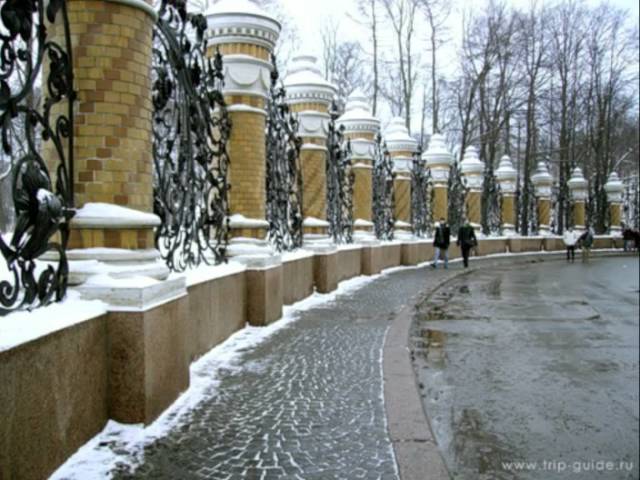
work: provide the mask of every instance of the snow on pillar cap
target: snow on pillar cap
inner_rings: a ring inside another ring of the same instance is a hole
[[[440,134],[433,134],[430,140],[428,149],[423,155],[423,159],[426,161],[427,167],[439,166],[449,169],[453,161],[453,156],[447,148],[444,137]]]
[[[517,177],[517,173],[515,169],[509,156],[505,155],[501,159],[499,166],[495,173],[497,178],[499,182],[512,182],[516,181]]]
[[[394,117],[391,121],[384,134],[385,140],[390,153],[399,152],[416,152],[418,148],[418,142],[410,136],[404,119],[400,117]]]
[[[287,101],[292,104],[310,102],[319,102],[329,106],[333,100],[338,88],[323,78],[316,56],[308,54],[303,55],[297,55],[293,57],[289,73],[284,82],[287,92]]]
[[[206,13],[209,30],[209,42],[213,45],[235,43],[246,43],[260,46],[266,48],[272,53],[280,35],[281,25],[275,18],[260,8],[254,0],[218,0]]]
[[[622,193],[624,189],[623,184],[619,178],[618,174],[616,172],[612,172],[609,177],[608,181],[604,187],[607,194],[613,194]]]
[[[338,124],[344,126],[346,133],[361,133],[377,134],[380,130],[380,120],[373,116],[369,103],[368,97],[359,89],[357,89],[348,97],[344,115],[338,119]]]
[[[484,171],[484,165],[481,161],[479,157],[478,150],[474,146],[470,146],[466,148],[464,156],[460,166],[461,166],[461,173],[466,176],[471,175],[481,175]]]
[[[549,186],[553,184],[553,178],[550,173],[544,161],[540,161],[537,166],[536,173],[531,177],[532,183],[533,181],[534,186]]]
[[[584,190],[588,188],[588,184],[580,168],[576,167],[573,171],[570,180],[568,181],[568,185],[571,191],[575,191]]]

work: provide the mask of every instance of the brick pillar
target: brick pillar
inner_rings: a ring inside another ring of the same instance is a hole
[[[380,121],[372,115],[367,98],[360,90],[356,90],[350,96],[347,102],[345,114],[338,120],[338,124],[345,127],[345,136],[351,140],[352,149],[353,169],[355,177],[354,184],[354,219],[356,223],[356,228],[369,229],[373,228],[372,219],[372,178],[375,147],[375,138],[380,129]]]
[[[432,219],[434,223],[439,221],[440,217],[448,221],[448,183],[450,172],[450,168],[453,161],[453,157],[447,149],[444,137],[439,134],[434,134],[431,138],[428,150],[423,154],[423,158],[431,172],[434,191],[434,196],[432,212]]]
[[[509,156],[502,156],[499,167],[496,171],[496,176],[499,183],[502,198],[501,207],[501,221],[503,232],[508,235],[515,234],[516,215],[515,214],[515,193],[516,189],[517,173],[513,166]]]
[[[94,208],[96,203],[114,205],[151,213],[153,206],[152,115],[151,92],[152,33],[156,15],[149,0],[91,0],[67,0],[72,47],[75,86],[78,96],[75,113],[74,132],[74,180],[75,205],[80,211],[72,223],[69,249],[101,247],[136,249],[153,249],[153,218],[149,216],[139,224],[131,219],[114,218],[106,219],[102,214],[110,209]],[[50,33],[60,44],[64,44],[62,20],[60,14]],[[43,153],[50,163],[55,164],[56,155],[48,144]]]
[[[232,187],[230,193],[230,206],[233,217],[230,225],[233,231],[233,236],[264,237],[268,224],[266,220],[266,162],[265,139],[266,114],[265,108],[270,82],[271,63],[270,58],[280,33],[280,24],[251,0],[223,0],[216,3],[207,13],[209,33],[210,56],[214,55],[217,47],[223,55],[225,79],[224,93],[233,126],[228,148],[230,157],[229,178]]]
[[[475,230],[479,232],[481,228],[481,200],[483,184],[484,165],[480,160],[477,149],[470,145],[465,151],[465,154],[461,163],[461,172],[469,190],[465,201],[467,209],[467,216],[468,220]]]
[[[576,167],[573,172],[571,177],[568,183],[573,204],[573,217],[575,229],[582,230],[586,229],[586,219],[585,204],[588,193],[588,184],[580,168]]]
[[[542,161],[539,161],[536,172],[532,177],[532,181],[534,185],[537,202],[537,214],[538,218],[539,232],[544,235],[550,235],[551,205],[551,188],[553,184],[553,179],[547,168],[546,164]]]
[[[394,171],[396,175],[394,182],[396,229],[411,229],[411,172],[414,153],[418,150],[418,142],[411,137],[403,119],[399,117],[395,117],[390,123],[385,132],[385,140],[394,164]]]
[[[336,91],[335,86],[325,80],[317,63],[317,57],[310,55],[300,55],[293,58],[292,64],[284,84],[287,91],[287,101],[291,106],[292,111],[298,113],[300,127],[299,133],[303,140],[301,151],[301,163],[304,188],[303,197],[303,213],[305,220],[307,233],[323,233],[329,225],[326,221],[326,197],[327,127],[330,117],[328,112]]]
[[[622,220],[621,216],[622,210],[622,196],[624,189],[623,183],[620,180],[616,172],[612,172],[605,186],[605,190],[607,194],[607,199],[609,203],[610,220],[609,222],[610,234],[617,235],[621,234],[621,230]]]

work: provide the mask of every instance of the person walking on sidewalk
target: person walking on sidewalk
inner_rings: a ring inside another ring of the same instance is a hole
[[[588,227],[586,231],[580,236],[578,242],[581,247],[582,255],[582,262],[588,262],[590,258],[590,252],[593,245],[594,239],[594,233],[591,227]]]
[[[450,228],[444,218],[440,218],[440,222],[439,222],[435,232],[434,241],[435,253],[434,260],[432,264],[432,268],[437,268],[438,262],[441,256],[444,256],[444,268],[448,269],[448,250],[450,243]]]
[[[477,239],[473,228],[470,224],[466,218],[464,224],[458,229],[457,245],[460,246],[463,258],[464,268],[468,268],[469,256],[471,249],[477,246]]]
[[[563,236],[563,240],[565,245],[567,249],[567,261],[571,261],[573,263],[575,260],[575,252],[576,244],[578,240],[578,233],[572,228],[574,227],[569,227],[565,232]]]

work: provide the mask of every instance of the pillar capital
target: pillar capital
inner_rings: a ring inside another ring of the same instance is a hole
[[[551,198],[551,188],[553,184],[553,178],[549,172],[548,168],[544,161],[540,161],[537,166],[535,174],[531,177],[535,190],[535,197],[547,199]]]
[[[618,203],[622,202],[622,196],[624,189],[623,183],[620,180],[616,172],[612,172],[607,182],[604,187],[607,194],[607,198],[610,203]]]
[[[453,156],[449,151],[446,146],[445,140],[443,136],[439,134],[433,134],[430,140],[429,146],[422,158],[426,161],[426,165],[431,171],[432,178],[436,184],[447,183],[449,178],[451,166],[453,162]]]
[[[575,201],[580,201],[584,202],[586,200],[587,196],[588,183],[579,167],[576,167],[573,171],[570,179],[568,183],[572,198]]]
[[[517,172],[513,166],[510,156],[505,155],[501,159],[499,166],[495,173],[497,179],[501,190],[502,194],[506,196],[510,195],[514,195],[516,190]]]
[[[348,98],[344,115],[338,119],[338,125],[345,127],[345,135],[350,138],[365,138],[373,145],[375,137],[380,132],[380,121],[372,114],[368,98],[360,89],[356,89]]]
[[[273,52],[281,31],[281,25],[275,18],[260,8],[254,0],[219,0],[206,12],[209,34],[209,44],[214,45],[243,44],[254,45],[266,49],[269,53]]]
[[[418,151],[418,142],[409,135],[409,131],[405,124],[405,120],[400,117],[394,117],[391,121],[384,133],[384,138],[388,149],[394,164],[394,170],[397,172],[408,172],[412,169],[413,155]]]
[[[477,149],[473,146],[470,146],[466,148],[464,156],[460,166],[462,174],[466,181],[467,187],[474,192],[478,192],[482,190],[483,184],[484,164],[480,159]]]
[[[286,99],[292,110],[298,114],[299,124],[299,134],[306,138],[316,138],[325,143],[328,132],[328,124],[330,120],[329,110],[337,90],[335,86],[323,78],[317,59],[314,55],[303,54],[294,56],[288,75],[284,81],[287,95]]]
[[[209,56],[213,56],[218,48],[224,57],[224,73],[225,81],[224,94],[232,111],[235,105],[244,105],[258,110],[262,109],[271,84],[271,56],[280,34],[281,26],[272,16],[264,11],[253,0],[219,0],[206,13],[208,33]]]

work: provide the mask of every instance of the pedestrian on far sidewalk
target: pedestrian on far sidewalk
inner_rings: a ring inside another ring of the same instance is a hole
[[[469,256],[471,249],[477,247],[477,239],[474,230],[466,218],[464,224],[458,229],[457,245],[460,246],[463,258],[464,268],[468,268]]]
[[[580,236],[578,242],[581,247],[582,255],[582,262],[588,262],[590,258],[590,253],[594,240],[594,233],[591,227],[588,227],[586,231]]]
[[[574,227],[569,227],[565,232],[563,236],[563,240],[567,250],[567,262],[571,261],[573,263],[575,260],[575,252],[576,244],[578,240],[578,233],[572,228]]]
[[[444,218],[441,218],[436,228],[434,239],[435,254],[433,262],[431,266],[437,269],[438,262],[443,255],[444,259],[444,268],[448,269],[448,250],[450,243],[450,228]]]

